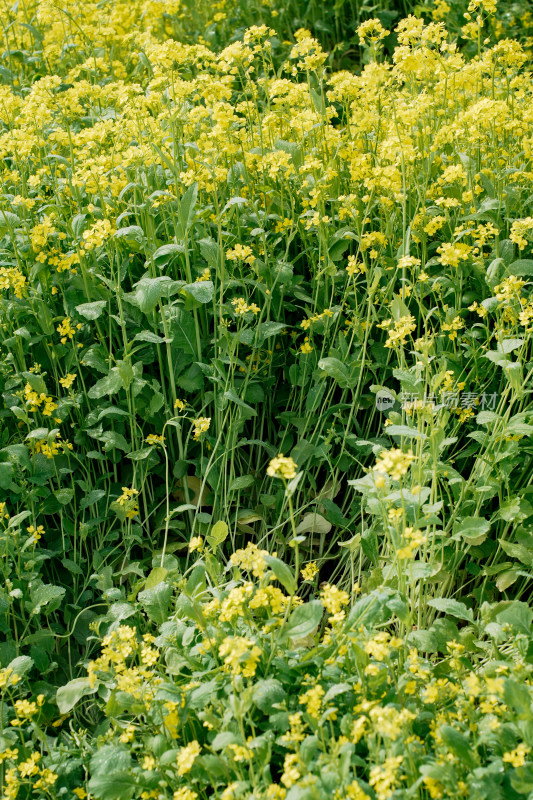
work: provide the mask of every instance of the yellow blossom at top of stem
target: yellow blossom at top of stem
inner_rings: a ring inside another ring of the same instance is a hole
[[[63,388],[67,389],[71,388],[71,387],[76,379],[76,374],[69,373],[64,377],[59,379],[59,382]]]
[[[410,465],[416,458],[410,449],[406,454],[401,449],[393,448],[392,449],[380,452],[375,465],[372,470],[376,473],[383,473],[395,480],[399,480],[408,470]]]
[[[283,454],[280,454],[271,460],[267,469],[267,475],[271,477],[277,477],[286,480],[291,480],[297,475],[297,465],[291,457],[284,457]]]
[[[317,565],[315,561],[310,561],[301,569],[300,573],[304,581],[312,581],[318,572],[319,571]]]
[[[193,420],[193,438],[196,442],[199,440],[201,435],[209,430],[211,418],[201,417]]]
[[[357,29],[357,33],[359,37],[359,41],[361,45],[365,44],[367,40],[373,43],[380,41],[386,37],[389,32],[383,26],[378,18],[373,18],[363,22]]]
[[[201,749],[198,741],[194,740],[184,747],[180,748],[177,757],[178,771],[178,775],[182,776],[190,771],[196,759],[200,753]]]

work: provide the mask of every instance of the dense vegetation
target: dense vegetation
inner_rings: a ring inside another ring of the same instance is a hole
[[[533,356],[533,85],[532,81],[533,17],[528,3],[464,0],[354,2],[227,0],[91,0],[63,7],[48,0],[4,3],[0,10],[5,45],[0,64],[0,565],[0,769],[4,797],[106,800],[361,800],[533,798],[533,613],[530,602],[533,555]]]

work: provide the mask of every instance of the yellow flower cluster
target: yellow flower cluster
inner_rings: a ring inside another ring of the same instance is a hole
[[[387,475],[394,480],[400,480],[402,476],[406,474],[411,464],[416,458],[410,449],[406,454],[401,449],[393,448],[389,450],[383,451],[379,455],[373,468],[377,480],[380,475]]]
[[[285,457],[281,454],[271,460],[267,469],[267,476],[280,478],[284,480],[292,480],[297,475],[297,465],[291,457]]]

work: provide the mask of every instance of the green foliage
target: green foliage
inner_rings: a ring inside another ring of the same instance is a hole
[[[212,797],[292,800],[472,797],[515,798],[532,795],[530,683],[533,549],[531,355],[533,254],[531,106],[532,14],[526,3],[458,0],[353,2],[136,0],[60,5],[31,0],[2,8],[0,207],[0,691],[0,769],[5,797],[188,800]]]

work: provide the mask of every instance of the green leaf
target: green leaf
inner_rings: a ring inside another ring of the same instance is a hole
[[[511,264],[509,267],[509,272],[513,275],[521,276],[526,276],[533,275],[533,260],[529,259],[519,259]]]
[[[211,546],[218,546],[224,542],[228,535],[229,531],[227,523],[223,521],[218,521],[213,525],[207,538],[208,541]]]
[[[196,330],[193,316],[188,312],[181,308],[177,308],[173,310],[173,315],[171,319],[171,333],[174,346],[182,350],[187,354],[197,355],[196,344]]]
[[[99,441],[103,442],[105,451],[108,452],[112,450],[117,449],[127,453],[130,451],[130,446],[123,435],[115,431],[106,431],[97,437]]]
[[[31,613],[36,615],[40,613],[42,607],[51,603],[57,608],[59,604],[66,592],[65,588],[53,585],[43,584],[31,590],[31,603],[29,603],[29,608]]]
[[[13,467],[12,463],[8,462],[0,462],[0,488],[5,490],[9,489],[12,481],[13,471]]]
[[[229,400],[237,405],[242,408],[246,409],[249,416],[257,416],[257,411],[245,402],[238,396],[234,390],[230,389],[225,391],[223,396],[225,400]]]
[[[473,614],[472,609],[468,608],[465,604],[455,600],[447,598],[435,598],[427,601],[428,605],[436,609],[441,612],[457,618],[469,621],[473,621]]]
[[[0,209],[0,231],[4,231],[10,228],[15,228],[21,225],[21,220],[15,213]]]
[[[439,733],[446,745],[459,757],[460,761],[471,767],[475,766],[476,762],[472,754],[472,746],[470,742],[464,734],[449,725],[442,725],[439,729]]]
[[[160,566],[152,569],[147,578],[145,584],[146,591],[155,587],[159,584],[167,577],[168,571],[166,568]]]
[[[179,255],[185,253],[185,247],[182,245],[174,243],[170,243],[160,247],[153,253],[152,258],[153,262],[157,269],[161,270]]]
[[[150,619],[157,624],[161,624],[167,619],[169,606],[172,595],[172,587],[164,582],[160,582],[155,586],[139,593],[138,600]]]
[[[70,681],[65,685],[57,689],[56,696],[56,701],[61,714],[67,714],[76,704],[84,696],[97,692],[98,685],[91,686],[87,678],[77,678]]]
[[[236,491],[244,489],[249,487],[254,484],[254,477],[251,475],[247,475],[245,476],[238,477],[231,481],[229,487],[229,491]]]
[[[330,377],[334,379],[343,388],[348,388],[349,376],[348,370],[344,364],[338,359],[333,357],[328,357],[319,360],[318,364],[318,368],[324,372]]]
[[[107,305],[107,301],[95,301],[93,302],[81,304],[75,307],[75,310],[82,316],[89,320],[95,320],[99,318]]]
[[[524,343],[524,339],[515,339],[509,338],[502,341],[497,344],[497,349],[503,353],[507,354],[521,347]]]
[[[255,704],[263,713],[268,714],[273,713],[275,705],[282,702],[286,697],[286,693],[281,682],[276,679],[259,680],[255,685],[252,697]]]
[[[110,370],[108,374],[99,380],[89,389],[88,393],[89,399],[100,399],[106,395],[112,395],[119,391],[123,386],[123,382],[120,374],[116,367],[115,367]]]
[[[136,244],[141,245],[147,241],[142,228],[136,225],[132,225],[124,228],[120,228],[114,233],[113,238],[116,240],[123,241],[130,246]]]
[[[490,529],[490,522],[486,519],[482,517],[475,517],[466,517],[454,526],[454,539],[460,538],[472,545],[479,545],[485,540]]]
[[[511,679],[505,679],[504,694],[503,699],[507,705],[515,709],[520,718],[525,719],[531,719],[532,703],[532,698],[529,689],[525,684],[519,683]]]
[[[68,505],[71,501],[74,495],[74,488],[64,488],[54,492],[55,497],[61,505]]]
[[[318,600],[313,600],[297,607],[293,610],[283,630],[283,635],[292,638],[303,638],[313,633],[319,624],[322,618],[324,610],[322,603]]]
[[[201,254],[208,264],[210,268],[216,270],[220,261],[220,257],[221,249],[217,243],[210,237],[199,240],[198,242]]]
[[[13,673],[21,678],[31,669],[34,663],[32,658],[28,656],[18,656],[9,663],[8,667]]]
[[[424,440],[428,438],[426,434],[414,428],[412,428],[406,425],[391,425],[386,427],[385,432],[386,430],[387,435],[394,436],[399,436],[408,438],[412,438]]]
[[[92,796],[99,800],[131,800],[136,792],[137,785],[134,776],[128,771],[114,771],[108,774],[104,773],[94,775],[89,781],[88,788]]]
[[[169,276],[161,276],[154,278],[142,278],[135,286],[135,291],[133,295],[129,295],[143,313],[149,313],[153,311],[162,298],[168,298],[179,291],[184,284],[180,281],[173,281]]]
[[[180,225],[177,225],[180,238],[184,239],[194,220],[196,203],[197,201],[198,185],[195,181],[187,190],[182,197],[179,206]]]
[[[266,563],[274,573],[277,579],[287,591],[289,595],[295,594],[297,587],[297,583],[293,573],[289,566],[276,557],[269,555],[265,557]]]
[[[154,333],[150,331],[143,331],[135,335],[133,341],[142,341],[155,344],[161,344],[172,341]]]
[[[531,624],[533,620],[533,610],[526,603],[519,601],[512,601],[501,611],[496,616],[497,622],[502,625],[509,625],[519,631],[529,636],[531,632]]]
[[[184,285],[182,291],[185,291],[200,303],[205,304],[212,300],[214,293],[214,286],[213,282],[208,280],[209,281],[200,281]]]

